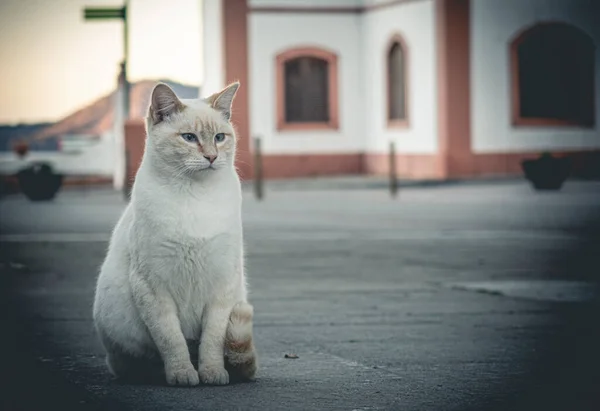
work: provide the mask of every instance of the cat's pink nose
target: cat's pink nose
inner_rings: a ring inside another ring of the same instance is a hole
[[[208,160],[211,164],[216,160],[217,156],[218,155],[214,155],[208,156],[204,155],[204,158]]]

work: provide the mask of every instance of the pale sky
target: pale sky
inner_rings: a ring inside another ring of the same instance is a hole
[[[122,25],[121,20],[97,21],[83,21],[83,10],[85,6],[122,6],[122,0],[0,0],[0,124],[57,120],[114,89],[123,54]],[[198,87],[202,81],[201,64],[201,0],[130,0],[129,23],[129,80],[134,81],[145,79],[169,79]]]

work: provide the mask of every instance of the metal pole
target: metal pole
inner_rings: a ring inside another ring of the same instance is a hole
[[[396,169],[396,156],[395,143],[390,141],[389,159],[390,187],[390,193],[393,199],[397,196],[398,187],[398,183]]]
[[[129,118],[130,106],[130,87],[128,77],[128,58],[129,54],[128,33],[128,20],[129,4],[129,0],[125,0],[123,10],[123,40],[124,42],[123,47],[124,53],[123,62],[124,84],[124,119],[126,122]]]
[[[125,168],[124,179],[123,190],[124,200],[129,201],[131,197],[131,189],[130,166],[131,164],[130,159],[130,155],[129,150],[125,149]]]
[[[131,195],[131,191],[130,168],[131,164],[130,157],[130,153],[127,148],[126,123],[130,116],[130,86],[128,78],[128,58],[129,54],[128,27],[129,0],[124,0],[123,13],[123,50],[124,54],[123,59],[123,74],[124,78],[123,87],[123,130],[122,130],[124,142],[125,158],[125,179],[123,187],[125,200],[130,202]]]
[[[260,137],[256,137],[254,140],[255,145],[254,150],[255,154],[254,159],[255,170],[254,175],[254,181],[255,195],[258,200],[262,200],[263,196],[263,187],[262,164],[261,141]]]
[[[115,132],[124,136],[125,132],[124,127],[130,116],[130,86],[128,78],[128,68],[129,46],[128,26],[129,0],[124,0],[123,7],[85,7],[83,11],[84,16],[84,20],[111,20],[118,19],[123,21],[123,60],[121,64],[121,71],[119,77],[119,105],[121,105],[121,113],[115,113]],[[129,197],[130,186],[127,174],[129,170],[129,155],[124,147],[125,152],[123,154],[126,165],[126,181],[122,188],[126,197]]]

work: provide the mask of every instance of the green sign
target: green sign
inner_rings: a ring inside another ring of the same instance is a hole
[[[84,17],[86,20],[101,19],[126,19],[126,7],[122,7],[120,8],[84,8]]]

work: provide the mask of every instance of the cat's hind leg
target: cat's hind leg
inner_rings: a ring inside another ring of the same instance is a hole
[[[258,365],[255,347],[254,348],[252,331],[253,325],[253,306],[245,302],[239,302],[233,308],[231,312],[227,329],[225,344],[226,367],[232,380],[236,380],[249,381],[254,380]]]

